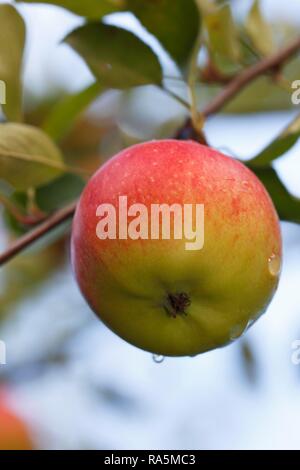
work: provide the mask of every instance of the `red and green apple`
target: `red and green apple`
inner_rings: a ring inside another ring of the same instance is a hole
[[[279,220],[269,195],[259,180],[244,164],[215,150],[191,141],[162,140],[143,143],[124,150],[99,169],[86,186],[77,208],[72,231],[72,262],[80,288],[89,305],[104,323],[122,338],[138,347],[156,354],[171,356],[195,355],[227,344],[239,337],[265,312],[277,288],[281,266],[282,248]],[[183,230],[183,238],[156,239],[145,236],[145,227],[138,227],[145,218],[133,210],[142,205],[151,212],[152,205],[200,206],[204,208],[204,225],[195,229],[203,229],[204,236],[202,249],[187,249],[188,240]],[[140,237],[124,237],[124,228],[117,216],[115,234],[111,227],[107,227],[107,238],[99,236],[97,228],[105,216],[98,207],[115,207],[118,215],[120,202],[125,196],[129,209],[127,222],[134,224],[135,231]]]

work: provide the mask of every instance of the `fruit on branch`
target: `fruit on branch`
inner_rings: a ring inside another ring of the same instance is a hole
[[[20,417],[19,417],[10,409],[7,398],[4,394],[1,393],[0,410],[0,450],[32,450],[33,446],[31,440],[27,427]]]
[[[124,150],[99,169],[86,186],[77,208],[72,231],[72,260],[75,274],[82,292],[91,307],[107,326],[128,342],[153,353],[170,356],[194,355],[228,344],[243,334],[265,311],[278,285],[282,252],[280,228],[278,218],[269,195],[255,175],[241,163],[212,149],[190,141],[163,140],[140,144]],[[182,208],[182,218],[175,210]],[[204,227],[204,244],[201,236]]]

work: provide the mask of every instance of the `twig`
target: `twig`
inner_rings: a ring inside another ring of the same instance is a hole
[[[243,71],[238,75],[226,86],[222,90],[203,111],[203,114],[207,117],[222,109],[226,104],[250,83],[260,76],[278,68],[283,66],[284,63],[299,51],[300,47],[300,37],[299,37],[288,45],[288,46],[282,49],[275,54],[265,58]]]
[[[227,84],[234,79],[237,75],[237,73],[232,74],[226,74],[220,71],[213,62],[209,57],[209,59],[207,65],[200,71],[199,78],[200,82],[206,84],[214,84],[225,85]]]
[[[52,230],[64,222],[73,217],[76,208],[77,202],[75,202],[70,205],[56,212],[46,220],[34,229],[18,239],[0,256],[0,266],[1,266],[9,261],[22,251],[44,235]]]
[[[208,117],[220,110],[249,84],[254,81],[258,77],[274,70],[277,72],[283,66],[285,62],[298,52],[300,48],[300,37],[299,37],[293,41],[286,47],[274,54],[261,60],[252,66],[243,71],[232,79],[212,101],[206,106],[202,112],[203,117]],[[194,135],[192,119],[189,117],[178,132],[176,138],[183,139]]]
[[[17,221],[19,223],[25,226],[35,226],[42,222],[46,219],[46,215],[41,212],[38,214],[28,214],[23,212],[21,208],[17,207],[19,206],[13,202],[8,198],[2,194],[0,194],[0,202],[7,210]]]
[[[287,47],[282,49],[275,54],[265,58],[242,72],[230,82],[202,112],[205,117],[207,117],[222,109],[228,102],[250,83],[260,76],[274,70],[277,70],[300,49],[300,37],[291,42]],[[77,204],[75,201],[73,204],[57,212],[51,216],[44,222],[36,228],[24,236],[20,238],[7,249],[0,257],[0,266],[6,263],[23,250],[45,234],[73,216]],[[190,117],[186,121],[175,137],[182,139],[193,138],[194,131]]]

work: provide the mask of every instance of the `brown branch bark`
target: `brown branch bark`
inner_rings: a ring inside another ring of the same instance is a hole
[[[287,60],[292,58],[300,49],[300,37],[298,37],[287,46],[271,56],[265,58],[243,71],[229,82],[223,89],[208,105],[203,111],[203,115],[207,117],[219,111],[249,84],[260,76],[273,71],[278,73],[278,69],[282,67]],[[191,122],[189,118],[188,122]]]
[[[265,58],[248,68],[230,81],[223,89],[207,106],[203,111],[203,115],[207,117],[219,111],[233,98],[250,83],[260,76],[277,70],[283,66],[283,64],[300,50],[300,37],[297,38],[284,48],[280,50],[275,54]],[[73,217],[76,207],[76,201],[74,203],[50,216],[47,220],[25,235],[12,244],[0,257],[0,266],[6,263],[29,246],[35,241],[65,221]],[[195,138],[191,120],[189,117],[174,138],[185,139]]]
[[[34,229],[18,239],[13,243],[11,245],[4,253],[0,255],[0,266],[8,262],[18,254],[24,250],[41,237],[55,228],[64,222],[73,217],[76,208],[77,202],[74,202],[68,206],[56,212],[39,225]]]

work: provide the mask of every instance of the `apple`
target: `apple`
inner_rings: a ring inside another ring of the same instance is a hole
[[[147,351],[164,356],[193,356],[230,343],[242,335],[266,310],[277,288],[281,268],[282,246],[279,220],[269,195],[257,177],[243,164],[215,150],[191,141],[162,140],[143,143],[126,149],[110,160],[96,172],[85,188],[78,204],[73,224],[71,250],[73,268],[82,293],[93,310],[108,327],[128,342]],[[186,232],[182,230],[183,236],[175,238],[175,215],[173,214],[174,229],[169,237],[162,237],[163,217],[160,220],[161,237],[151,237],[153,230],[150,225],[153,206],[179,207],[192,207],[194,228],[199,237],[194,246]],[[195,214],[199,208],[198,221]]]
[[[20,417],[16,415],[14,411],[12,411],[9,405],[7,397],[1,393],[0,410],[0,450],[32,450],[33,447],[29,433],[26,425]]]

